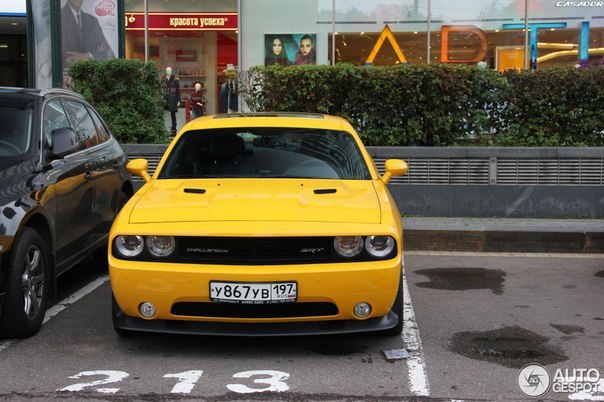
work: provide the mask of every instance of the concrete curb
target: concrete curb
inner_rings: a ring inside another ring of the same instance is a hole
[[[484,231],[476,230],[441,230],[419,229],[404,229],[404,247],[408,250],[439,251],[490,252],[570,253],[604,253],[604,232],[571,232],[517,231],[519,232],[488,230]]]
[[[488,218],[404,217],[403,220],[405,248],[409,250],[437,251],[486,252],[547,253],[604,253],[604,220],[598,219],[520,219]]]

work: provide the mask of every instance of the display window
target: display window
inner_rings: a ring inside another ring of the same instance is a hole
[[[313,38],[306,41],[315,46],[316,64],[329,64],[344,62],[360,65],[384,66],[405,63],[413,64],[446,63],[474,65],[478,64],[501,71],[525,68],[525,51],[528,55],[528,66],[532,69],[545,69],[560,65],[585,66],[604,64],[604,55],[602,7],[585,3],[578,7],[574,2],[498,0],[451,0],[447,1],[409,0],[386,0],[377,2],[362,0],[290,0],[286,1],[264,0],[241,0],[241,25],[245,34],[242,38],[243,58],[240,63],[243,71],[257,65],[294,65],[293,55],[298,51],[300,34],[308,34]],[[528,36],[525,31],[525,16],[528,16]],[[266,19],[269,14],[277,18]]]
[[[179,82],[182,108],[186,106],[194,93],[196,84],[200,84],[203,96],[206,100],[204,107],[205,114],[219,113],[221,88],[228,79],[227,66],[231,69],[238,64],[238,20],[236,12],[148,12],[148,25],[149,31],[147,57],[156,64],[163,74],[168,67]],[[144,12],[126,12],[126,47],[126,58],[145,60],[145,37]]]
[[[431,44],[430,63],[454,63],[471,65],[483,61],[487,67],[503,71],[510,69],[522,69],[524,65],[524,48],[525,34],[523,29],[505,29],[483,30],[475,26],[461,25],[444,26],[438,31],[432,31],[430,35]],[[392,65],[401,63],[428,64],[427,32],[394,32],[379,44],[383,32],[362,32],[338,33],[335,38],[336,50],[336,62],[345,62],[357,65]],[[546,28],[538,29],[536,40],[536,66],[541,69],[545,69],[560,65],[579,65],[580,43],[585,32],[578,28]],[[604,28],[593,28],[587,33],[589,46],[586,52],[585,66],[598,65],[604,56]],[[331,65],[332,35],[329,33],[329,61]]]

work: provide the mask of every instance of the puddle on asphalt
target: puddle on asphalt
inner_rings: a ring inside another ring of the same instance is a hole
[[[568,360],[567,356],[563,354],[561,349],[546,344],[549,339],[518,326],[512,326],[490,331],[480,332],[462,332],[454,334],[449,341],[448,348],[455,353],[476,360],[486,361],[507,367],[516,368],[521,368],[530,363],[536,363],[547,365]]]
[[[594,276],[602,278],[604,278],[604,271],[598,271],[600,272],[596,272]]]
[[[506,273],[501,270],[497,270],[481,268],[436,268],[432,269],[426,269],[415,271],[416,274],[427,276],[430,282],[420,282],[415,285],[419,287],[444,290],[461,290],[490,289],[494,294],[499,295],[503,294],[504,285]]]
[[[563,333],[567,335],[570,335],[574,333],[584,333],[584,328],[580,326],[576,325],[571,325],[559,324],[551,323],[550,326]]]

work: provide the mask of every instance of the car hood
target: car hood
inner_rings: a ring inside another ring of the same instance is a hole
[[[272,179],[213,179],[155,180],[147,186],[145,192],[136,200],[129,218],[129,223],[191,222],[214,221],[272,221],[339,222],[371,224],[380,223],[380,206],[373,184],[368,180],[350,180],[344,181],[326,180]]]

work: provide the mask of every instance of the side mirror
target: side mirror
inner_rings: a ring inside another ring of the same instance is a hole
[[[402,160],[398,159],[390,159],[385,162],[385,167],[386,173],[380,178],[386,185],[392,177],[397,176],[401,176],[407,173],[409,168],[406,162]]]
[[[58,128],[51,132],[52,145],[50,149],[51,156],[55,159],[61,158],[70,153],[75,151],[78,147],[78,143],[76,139],[76,133],[70,128]]]
[[[139,176],[143,178],[147,183],[152,179],[148,173],[148,161],[145,159],[134,159],[127,164],[126,168],[131,174]]]

